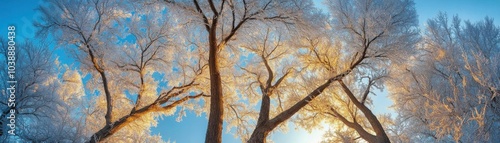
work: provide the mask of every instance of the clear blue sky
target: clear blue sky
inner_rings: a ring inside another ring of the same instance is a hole
[[[482,20],[486,16],[494,18],[497,25],[500,25],[500,0],[415,0],[420,25],[423,27],[427,20],[436,16],[439,11],[445,12],[450,16],[457,15],[464,20],[468,19],[472,21]],[[7,26],[11,25],[15,25],[17,29],[17,40],[20,41],[26,38],[34,38],[34,29],[31,22],[39,15],[35,10],[36,6],[42,2],[31,0],[22,1],[18,0],[1,0],[0,11],[0,33],[1,37],[5,37],[7,33]],[[159,123],[158,127],[152,129],[154,134],[161,134],[165,140],[177,141],[179,143],[196,143],[203,142],[207,123],[206,114],[203,114],[200,118],[191,112],[184,117],[182,122],[175,122],[175,116],[165,118]],[[288,133],[279,133],[272,135],[272,139],[278,143],[302,143],[311,142],[311,139],[321,137],[319,131],[312,134],[300,129],[295,130],[292,124]],[[392,103],[386,98],[387,93],[382,93],[374,98],[375,107],[374,111],[377,113],[390,113],[391,111],[387,108]],[[223,141],[227,143],[239,142],[239,139],[234,138],[232,134],[223,134]],[[68,56],[63,54],[63,52],[56,52],[60,58],[62,63],[71,64]],[[324,9],[321,3],[322,0],[314,0],[315,4],[319,7]],[[327,10],[322,11],[327,12]]]

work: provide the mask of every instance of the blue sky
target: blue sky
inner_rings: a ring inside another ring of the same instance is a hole
[[[419,23],[423,29],[428,18],[436,17],[439,11],[446,12],[449,16],[458,15],[461,19],[475,21],[482,20],[486,16],[494,18],[496,25],[500,25],[500,0],[415,0],[417,12],[419,16]],[[39,15],[34,9],[42,2],[33,0],[20,1],[12,0],[2,0],[0,7],[0,37],[6,37],[7,33],[7,26],[12,25],[16,25],[17,41],[21,41],[27,38],[33,38],[35,30],[32,25],[32,21],[36,19]],[[194,143],[203,142],[207,124],[206,113],[198,118],[194,113],[190,112],[183,118],[182,122],[175,122],[176,116],[167,117],[159,123],[157,127],[152,129],[154,134],[161,134],[165,140],[177,141],[179,143]],[[313,133],[309,133],[301,129],[296,130],[292,124],[288,133],[276,133],[270,137],[277,143],[299,143],[319,141],[321,137],[321,131],[313,131]],[[383,92],[377,96],[374,96],[374,112],[379,113],[390,113],[391,111],[387,107],[391,105],[391,101],[387,97],[387,93]],[[228,143],[241,142],[235,138],[231,134],[227,134],[225,129],[223,137],[223,141]],[[71,64],[70,57],[62,52],[56,52],[62,63]],[[323,8],[322,0],[313,0],[318,7]],[[327,10],[322,11],[327,12]]]

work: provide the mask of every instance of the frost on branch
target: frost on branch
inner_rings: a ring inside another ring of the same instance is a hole
[[[399,124],[406,124],[410,125],[402,129],[405,132],[412,132],[417,134],[405,137],[410,140],[427,140],[446,141],[467,142],[478,141],[485,142],[498,140],[498,127],[499,109],[498,90],[500,77],[497,71],[500,67],[498,63],[499,55],[500,32],[499,27],[493,24],[493,20],[489,18],[475,23],[468,21],[463,22],[456,16],[450,21],[444,13],[435,18],[428,21],[428,25],[424,40],[420,48],[421,52],[414,56],[418,58],[416,62],[400,67],[398,77],[390,86],[390,91],[394,94],[392,97],[396,104],[395,106],[399,113],[400,118],[408,119]]]

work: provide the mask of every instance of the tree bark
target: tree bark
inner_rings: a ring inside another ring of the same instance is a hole
[[[256,128],[252,134],[250,138],[247,142],[248,143],[266,143],[266,138],[268,135],[268,133],[273,129],[265,128],[267,129],[261,128]]]
[[[390,141],[382,126],[380,122],[370,109],[360,102],[359,102],[351,91],[344,83],[342,80],[337,81],[339,82],[342,88],[349,98],[357,108],[359,108],[368,120],[373,129],[375,133],[374,140],[373,137],[369,137],[365,138],[362,135],[361,137],[369,142],[374,143],[386,143],[390,142]],[[370,86],[366,87],[369,88],[366,90],[369,90]],[[369,92],[365,92],[366,95]],[[357,129],[358,133],[360,132]]]
[[[219,48],[223,47],[223,45],[218,46],[217,41],[216,35],[217,19],[214,19],[210,28],[209,33],[209,62],[210,86],[211,95],[210,100],[211,101],[210,106],[210,110],[207,130],[206,134],[205,143],[222,143],[223,115],[224,111],[223,104],[224,106],[223,95],[222,90],[221,77],[219,69],[218,56],[217,56]]]
[[[331,115],[335,117],[345,124],[347,126],[355,130],[360,136],[360,137],[368,142],[373,143],[377,141],[377,137],[369,133],[360,125],[355,121],[351,122],[349,121],[344,117],[338,113],[335,109],[331,108],[329,109],[334,113],[329,115]]]
[[[103,84],[106,100],[106,106],[107,108],[105,116],[106,121],[106,125],[111,124],[112,120],[112,112],[113,108],[112,103],[113,102],[112,99],[111,94],[109,90],[108,83],[106,76],[105,71],[99,64],[97,57],[95,57],[94,52],[88,42],[85,43],[85,44],[94,67],[98,72],[101,77]],[[83,36],[82,37],[85,39]]]
[[[128,125],[136,120],[141,117],[148,114],[149,113],[158,111],[163,110],[169,110],[190,99],[199,98],[197,97],[207,96],[202,93],[194,96],[187,96],[175,101],[168,105],[163,107],[159,105],[166,103],[169,100],[157,100],[157,101],[131,113],[130,114],[123,117],[116,121],[112,124],[108,124],[106,125],[97,132],[92,135],[90,140],[87,141],[87,143],[96,143],[109,137],[124,127]],[[174,96],[176,95],[171,95]]]
[[[112,110],[113,108],[111,94],[109,90],[108,83],[106,76],[104,72],[103,70],[103,72],[99,72],[101,76],[103,82],[104,92],[105,90],[106,99],[107,109],[105,117],[106,121],[106,124],[110,124],[111,123],[113,118],[112,117]]]
[[[291,117],[309,102],[320,94],[324,89],[330,85],[332,81],[328,79],[328,81],[319,87],[314,91],[290,108],[281,113],[272,119],[264,122],[260,126],[258,125],[253,132],[249,140],[248,139],[248,143],[264,143],[266,142],[266,138],[269,132],[276,128],[277,126]]]
[[[259,113],[259,117],[257,122],[257,126],[261,126],[265,124],[269,119],[270,102],[270,97],[266,94],[262,96],[261,108]]]

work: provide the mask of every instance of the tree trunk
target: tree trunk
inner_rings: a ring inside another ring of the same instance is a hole
[[[366,137],[360,136],[364,139],[371,143],[389,143],[390,141],[382,126],[380,122],[375,115],[370,109],[360,102],[359,102],[351,91],[345,84],[342,80],[338,80],[342,88],[349,98],[358,109],[360,109],[367,119],[372,127],[375,133],[375,136],[371,135],[369,136],[371,137]],[[364,93],[368,95],[368,89],[371,87],[367,87],[367,92]],[[360,127],[362,129],[356,130],[361,134],[359,130],[365,130]]]
[[[260,115],[257,127],[256,127],[247,143],[265,143],[268,133],[278,126],[280,124],[287,120],[319,95],[334,81],[339,80],[345,76],[350,73],[351,69],[329,79],[324,83],[311,92],[305,97],[301,100],[294,104],[293,106],[286,110],[280,113],[275,117],[271,119],[265,120],[267,121],[262,121],[262,112]],[[266,96],[268,97],[263,97],[263,104],[268,102],[269,98],[266,94],[262,96]],[[261,105],[261,112],[265,111],[262,109],[269,109],[269,107],[267,106]],[[270,118],[268,116],[268,114],[266,118]]]
[[[112,120],[112,112],[113,108],[112,103],[113,102],[111,96],[108,85],[108,83],[104,69],[99,65],[98,60],[95,56],[91,47],[88,43],[85,43],[85,44],[94,67],[98,72],[101,77],[105,94],[106,100],[106,106],[107,108],[105,116],[106,121],[106,125],[111,124]]]
[[[107,108],[105,117],[106,121],[106,124],[110,124],[111,123],[113,118],[112,115],[113,106],[112,104],[113,100],[112,100],[108,85],[108,82],[105,74],[103,70],[102,72],[99,72],[101,76],[103,83],[103,85],[106,97],[106,102]]]
[[[375,142],[380,143],[390,143],[390,141],[388,137],[386,136],[388,135],[383,134],[385,135],[377,135],[376,138],[377,141]]]
[[[218,58],[217,54],[219,48],[223,47],[223,45],[219,46],[217,45],[216,32],[216,26],[211,26],[209,33],[209,60],[210,86],[211,91],[210,96],[210,111],[208,125],[206,134],[205,143],[222,143],[222,136],[223,114],[224,110],[223,105],[223,98],[221,81],[221,77],[218,65]]]

